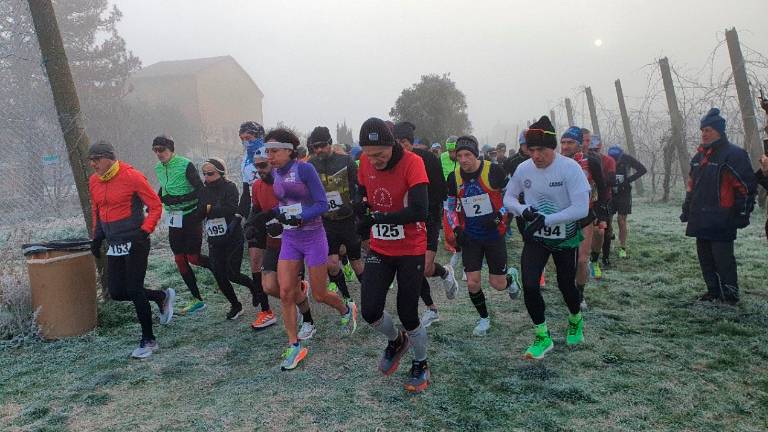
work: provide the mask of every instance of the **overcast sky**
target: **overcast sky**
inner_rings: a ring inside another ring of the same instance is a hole
[[[728,28],[736,26],[742,43],[768,54],[768,0],[741,0],[730,2],[710,0],[647,0],[437,1],[295,0],[287,1],[223,0],[215,2],[198,0],[112,0],[125,15],[118,27],[128,46],[146,65],[165,60],[231,55],[247,70],[264,93],[264,119],[266,128],[280,120],[306,131],[319,124],[331,127],[345,119],[357,135],[361,122],[372,115],[386,118],[401,90],[417,82],[422,74],[448,72],[468,99],[468,112],[478,137],[488,136],[496,123],[517,124],[547,112],[565,96],[574,96],[583,85],[591,85],[595,96],[612,107],[617,106],[613,81],[621,77],[626,96],[642,96],[648,71],[642,67],[665,55],[676,67],[699,69]],[[721,52],[727,63],[727,49]]]

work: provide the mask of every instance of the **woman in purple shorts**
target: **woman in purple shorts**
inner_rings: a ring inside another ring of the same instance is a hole
[[[283,355],[282,370],[294,369],[307,355],[307,348],[301,346],[297,336],[297,311],[295,306],[304,294],[299,290],[298,276],[305,262],[308,269],[309,279],[314,299],[335,308],[341,315],[342,330],[350,336],[356,329],[357,309],[353,303],[349,308],[340,297],[327,291],[327,264],[328,246],[321,215],[328,210],[328,203],[320,178],[312,165],[297,160],[299,139],[292,131],[282,128],[278,128],[269,132],[265,137],[268,159],[273,168],[274,183],[273,189],[280,206],[272,211],[274,215],[282,224],[284,228],[277,272],[284,325],[290,345]]]

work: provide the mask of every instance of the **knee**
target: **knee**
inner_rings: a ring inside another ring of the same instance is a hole
[[[472,281],[468,280],[467,283],[468,291],[471,293],[476,293],[480,291],[481,289],[481,285],[480,281]]]
[[[490,279],[490,286],[499,291],[506,289],[506,278],[503,277],[499,278],[495,277]]]

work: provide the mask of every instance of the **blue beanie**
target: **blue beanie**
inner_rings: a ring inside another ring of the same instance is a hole
[[[711,108],[707,113],[701,120],[700,129],[702,129],[705,127],[710,127],[717,131],[721,136],[721,137],[725,137],[725,132],[726,120],[720,116],[720,112],[719,108]]]
[[[350,154],[354,160],[357,160],[362,152],[362,148],[360,146],[356,145],[352,147],[350,151]]]
[[[624,152],[622,148],[620,146],[614,145],[608,149],[608,155],[612,157],[614,160],[618,161],[622,156]]]
[[[583,144],[583,139],[582,128],[575,126],[570,126],[565,132],[560,139],[571,139],[577,141],[580,145]]]

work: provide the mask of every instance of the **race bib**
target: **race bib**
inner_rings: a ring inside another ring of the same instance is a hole
[[[342,207],[343,203],[342,196],[341,198],[340,192],[336,191],[332,191],[326,193],[327,200],[329,205],[329,212],[333,212],[336,211]]]
[[[284,206],[280,206],[279,209],[280,213],[286,216],[286,218],[290,218],[292,216],[296,216],[301,215],[302,209],[301,203],[297,203],[292,205]],[[297,228],[298,227],[283,224],[283,230],[288,230]]]
[[[130,252],[131,246],[131,242],[126,242],[119,244],[113,244],[109,245],[107,252],[107,256],[127,256]]]
[[[177,228],[182,228],[183,220],[183,212],[179,211],[166,211],[166,222],[168,227]]]
[[[534,237],[545,239],[554,240],[561,240],[566,238],[566,229],[565,224],[560,224],[556,225],[542,227],[538,232],[534,233]]]
[[[477,195],[469,197],[461,198],[462,207],[466,217],[477,217],[487,215],[493,213],[493,208],[489,196],[486,192],[485,194]]]
[[[227,228],[227,224],[225,218],[216,218],[212,219],[207,219],[205,227],[207,235],[210,237],[217,237],[226,234]]]
[[[373,238],[380,240],[400,240],[405,238],[403,225],[385,224],[374,224],[372,227],[372,234]]]

